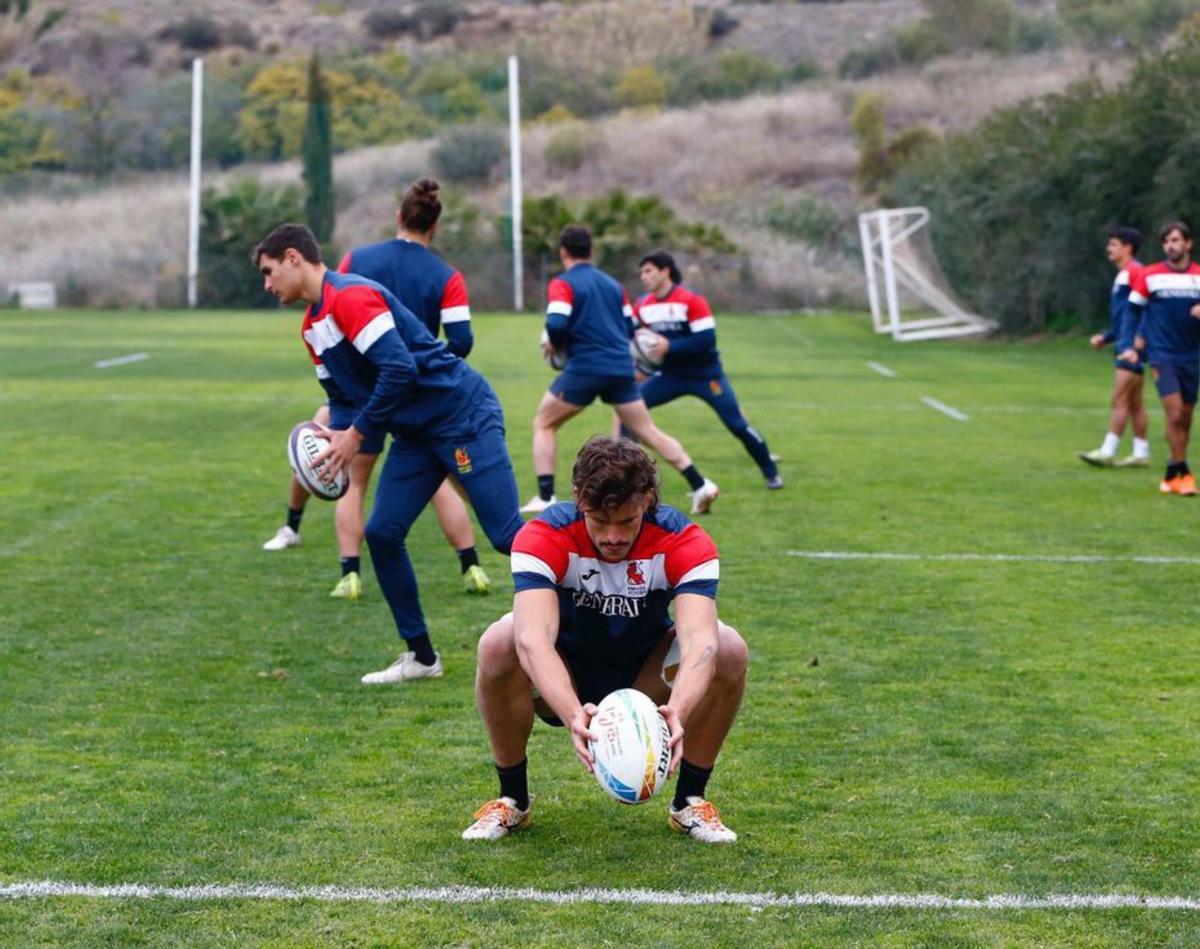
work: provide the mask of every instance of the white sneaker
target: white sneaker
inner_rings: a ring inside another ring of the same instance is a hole
[[[301,544],[301,536],[286,524],[278,529],[274,536],[262,545],[262,549],[270,551],[274,551],[281,550]]]
[[[544,511],[553,504],[557,503],[556,497],[552,495],[549,500],[543,500],[539,496],[535,496],[523,506],[519,508],[519,512],[525,514],[538,514]]]
[[[475,822],[462,832],[462,838],[468,840],[477,839],[498,840],[512,831],[523,829],[529,825],[531,808],[523,811],[516,808],[516,801],[509,797],[502,797],[484,804],[474,815]]]
[[[708,513],[713,503],[719,495],[719,489],[716,483],[705,477],[702,487],[688,494],[692,499],[691,514],[703,514]]]
[[[430,667],[415,660],[415,652],[404,652],[386,669],[364,675],[361,679],[362,684],[400,684],[410,680],[426,678],[441,678],[444,672],[440,659],[440,655],[436,655],[435,663]]]
[[[720,819],[718,809],[710,802],[698,796],[689,796],[685,807],[678,811],[669,808],[669,821],[672,829],[705,843],[731,843],[737,840],[737,834],[725,826]]]

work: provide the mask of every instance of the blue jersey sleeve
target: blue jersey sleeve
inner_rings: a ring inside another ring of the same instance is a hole
[[[675,337],[670,340],[668,355],[673,354],[684,356],[694,356],[706,353],[716,348],[716,335],[715,330],[709,329],[682,336]]]
[[[375,385],[370,397],[355,419],[354,425],[364,436],[371,437],[385,433],[398,407],[413,400],[417,389],[418,371],[412,355],[404,345],[396,330],[392,328],[380,335],[363,355],[379,370]]]
[[[447,347],[454,355],[465,359],[472,350],[474,340],[470,322],[465,321],[442,324]]]

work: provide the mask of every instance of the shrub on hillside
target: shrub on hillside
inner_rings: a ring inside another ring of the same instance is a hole
[[[404,34],[411,29],[411,18],[403,10],[391,7],[381,7],[370,11],[363,19],[363,26],[366,33],[371,37],[384,38],[390,38]]]
[[[162,38],[175,40],[182,48],[199,52],[217,48],[221,43],[221,32],[217,23],[212,17],[205,14],[195,13],[164,28],[160,34]]]
[[[622,75],[614,90],[615,99],[620,106],[631,108],[658,108],[665,104],[667,96],[667,83],[653,65],[642,65],[628,68]]]
[[[1058,9],[1063,21],[1086,42],[1096,46],[1112,48],[1144,48],[1155,44],[1178,27],[1181,22],[1200,11],[1200,5],[1194,0],[1058,0]]]
[[[581,167],[587,156],[603,145],[597,129],[580,123],[570,123],[556,130],[548,139],[545,146],[544,155],[547,164],[552,171],[559,173],[576,170]]]
[[[862,79],[881,73],[887,72],[904,65],[895,36],[890,36],[878,42],[867,46],[852,48],[841,57],[837,70],[840,78],[849,80]]]
[[[803,243],[817,249],[830,251],[836,249],[840,243],[843,229],[839,214],[834,207],[806,193],[802,192],[789,198],[781,199],[769,206],[764,215],[764,222],[770,229],[783,236]]]
[[[1126,83],[1108,92],[1097,82],[1082,83],[1065,92],[997,112],[975,129],[927,150],[904,167],[889,195],[895,203],[927,205],[933,211],[933,236],[945,274],[980,313],[1000,318],[1011,331],[1039,330],[1053,320],[1088,318],[1105,312],[1105,292],[1112,279],[1101,252],[1106,226],[1127,222],[1152,235],[1165,218],[1193,215],[1200,206],[1200,177],[1194,173],[1195,156],[1200,150],[1200,113],[1193,91],[1200,82],[1200,27],[1186,29],[1173,49],[1141,60]]]
[[[202,195],[199,292],[201,305],[211,307],[271,306],[275,299],[263,290],[262,278],[248,256],[257,242],[279,224],[303,219],[303,194],[294,186],[279,188],[265,186],[250,178],[222,191],[207,188]],[[332,249],[326,247],[327,257]]]
[[[668,102],[673,105],[688,105],[698,101],[737,98],[756,92],[778,90],[782,85],[786,74],[779,66],[768,58],[748,50],[736,50],[713,57],[704,57],[670,61],[667,71],[669,78]],[[806,65],[802,69],[812,68]]]
[[[476,125],[450,129],[440,136],[431,156],[432,163],[439,176],[454,182],[486,182],[500,166],[506,155],[506,144],[502,134],[496,127]]]
[[[1011,0],[922,0],[926,16],[897,29],[876,43],[852,49],[844,55],[839,63],[838,71],[841,78],[858,79],[904,66],[916,66],[960,50],[989,49],[1001,52],[1026,52],[1061,46],[1062,31],[1054,32],[1059,21],[1051,14],[1043,16],[1026,16],[1018,11]]]

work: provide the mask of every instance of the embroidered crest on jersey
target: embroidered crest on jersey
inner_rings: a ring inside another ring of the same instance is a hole
[[[626,587],[628,596],[639,597],[644,596],[648,590],[648,585],[643,570],[644,561],[629,561],[626,565]]]
[[[468,453],[465,447],[459,447],[455,449],[454,456],[459,474],[465,474],[471,472],[472,468],[472,463]]]

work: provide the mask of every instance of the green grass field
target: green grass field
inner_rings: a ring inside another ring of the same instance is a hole
[[[536,821],[530,831],[489,847],[457,836],[496,785],[472,694],[474,641],[512,595],[504,557],[483,554],[499,590],[483,601],[460,593],[457,563],[429,513],[416,526],[411,544],[446,678],[397,688],[363,688],[358,676],[389,662],[398,644],[377,586],[357,605],[328,599],[337,571],[331,504],[311,503],[300,548],[273,555],[259,549],[282,520],[287,474],[284,437],[322,398],[296,335],[297,314],[29,314],[0,314],[5,476],[0,502],[0,886],[30,881],[364,887],[640,888],[691,893],[1023,895],[1094,894],[1200,897],[1196,562],[1141,563],[1134,556],[1195,557],[1200,502],[1157,494],[1162,426],[1155,404],[1153,470],[1092,471],[1073,458],[1103,435],[1112,364],[1080,341],[898,344],[872,336],[864,315],[723,318],[720,347],[746,413],[781,457],[787,489],[768,494],[750,460],[701,403],[676,403],[655,413],[723,489],[707,527],[722,549],[721,615],[744,633],[753,655],[748,698],[709,789],[740,842],[707,849],[668,831],[664,800],[629,809],[609,800],[575,762],[564,733],[538,725],[529,752]],[[0,899],[0,944],[529,945],[1025,945],[1194,945],[1200,938],[1195,910],[896,909],[575,904],[57,898]],[[479,317],[474,362],[500,392],[523,498],[532,492],[528,420],[551,375],[536,355],[537,318]],[[1106,557],[1110,560],[811,559],[812,552]],[[598,407],[563,429],[558,477],[566,480],[573,448],[609,422]],[[668,470],[664,499],[683,505],[685,482]],[[99,370],[94,361],[137,351],[150,359]],[[968,415],[959,422],[920,402],[927,395]],[[874,359],[898,374],[886,379],[865,365]]]

